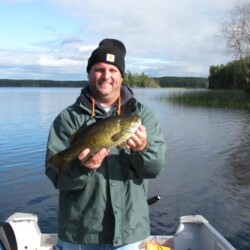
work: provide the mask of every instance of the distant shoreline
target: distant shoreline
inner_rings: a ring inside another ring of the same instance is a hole
[[[73,81],[50,80],[45,80],[23,79],[0,79],[0,87],[82,87],[87,86],[88,82],[87,80]],[[195,88],[199,87],[202,88],[206,88],[207,86],[208,79],[204,77],[157,77],[151,79],[153,79],[159,81],[159,86],[164,88],[165,87],[188,87]]]
[[[46,80],[40,80],[22,79],[18,80],[14,79],[0,79],[0,87],[82,87],[87,85],[88,83],[88,81],[83,81],[85,80],[79,81],[66,81]]]

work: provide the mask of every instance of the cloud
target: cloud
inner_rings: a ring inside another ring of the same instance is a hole
[[[73,58],[73,59],[67,56],[62,56],[61,53],[45,53],[34,51],[5,50],[0,50],[0,72],[1,78],[20,79],[46,79],[69,80],[82,80],[84,73],[84,69],[82,60]]]
[[[168,75],[185,76],[208,76],[209,66],[225,63],[231,59],[225,53],[223,43],[216,41],[214,37],[219,31],[220,23],[226,11],[230,9],[236,4],[247,2],[243,0],[205,0],[201,2],[197,0],[186,1],[182,0],[133,0],[121,1],[109,0],[105,1],[79,0],[52,0],[40,2],[46,5],[55,18],[58,17],[58,22],[46,22],[43,27],[46,32],[42,40],[32,43],[32,47],[6,48],[0,46],[0,73],[10,76],[20,72],[19,76],[27,76],[34,75],[43,79],[62,79],[62,77],[76,79],[86,79],[86,64],[91,52],[97,47],[100,40],[107,37],[112,37],[122,40],[127,47],[126,68],[132,72],[143,72],[151,76],[164,76]],[[17,0],[10,3],[18,5],[28,1]],[[40,13],[40,19],[49,18]],[[8,3],[9,1],[0,0],[0,3]],[[36,31],[42,33],[42,29]]]
[[[223,45],[216,44],[214,37],[218,32],[221,19],[225,11],[244,1],[224,0],[219,1],[211,0],[204,0],[201,5],[200,0],[184,1],[160,0],[150,0],[146,1],[142,0],[114,1],[59,1],[54,1],[63,8],[68,10],[68,14],[79,20],[88,17],[88,25],[82,27],[82,34],[89,34],[90,40],[94,38],[113,37],[123,40],[128,49],[127,57],[143,57],[144,61],[138,59],[137,63],[129,64],[126,67],[132,71],[145,69],[150,74],[154,73],[158,75],[165,72],[163,69],[157,73],[156,66],[160,68],[167,66],[166,73],[175,66],[180,68],[179,74],[185,74],[199,76],[207,76],[210,64],[223,63],[231,59],[225,53]],[[173,62],[171,68],[169,63],[164,62],[170,60]],[[160,60],[157,65],[153,62],[159,58]],[[151,58],[152,64],[146,58]],[[175,64],[176,61],[183,62],[179,64]],[[177,69],[171,72],[177,72]]]

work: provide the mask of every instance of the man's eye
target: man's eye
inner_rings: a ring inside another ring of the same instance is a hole
[[[104,70],[97,68],[94,70],[97,72],[102,72]]]

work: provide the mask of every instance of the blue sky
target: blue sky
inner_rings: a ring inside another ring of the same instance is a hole
[[[0,0],[0,78],[17,79],[83,80],[87,80],[86,69],[87,60],[102,38],[115,38],[123,41],[127,48],[126,69],[134,73],[139,73],[143,72],[152,77],[167,76],[198,76],[207,77],[209,73],[209,66],[228,62],[234,58],[226,54],[223,42],[215,39],[227,11],[233,8],[236,4],[240,5],[249,1],[247,0],[130,0],[122,1],[116,0]]]

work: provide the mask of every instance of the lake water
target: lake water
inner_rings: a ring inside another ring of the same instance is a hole
[[[192,214],[201,214],[238,249],[250,249],[250,116],[250,112],[226,109],[197,108],[174,105],[165,101],[164,97],[173,91],[184,91],[176,89],[134,89],[135,96],[154,109],[161,125],[167,144],[165,169],[157,179],[150,181],[150,196],[161,194],[162,200],[150,208],[151,214],[151,226],[153,234],[173,234],[178,226],[180,216]],[[43,232],[57,232],[57,204],[58,194],[44,173],[44,165],[45,151],[48,133],[51,124],[56,115],[65,107],[73,103],[81,90],[77,88],[0,88],[0,154],[1,158],[0,177],[0,221],[4,220],[14,212],[23,212],[36,213],[39,218],[39,224]]]

